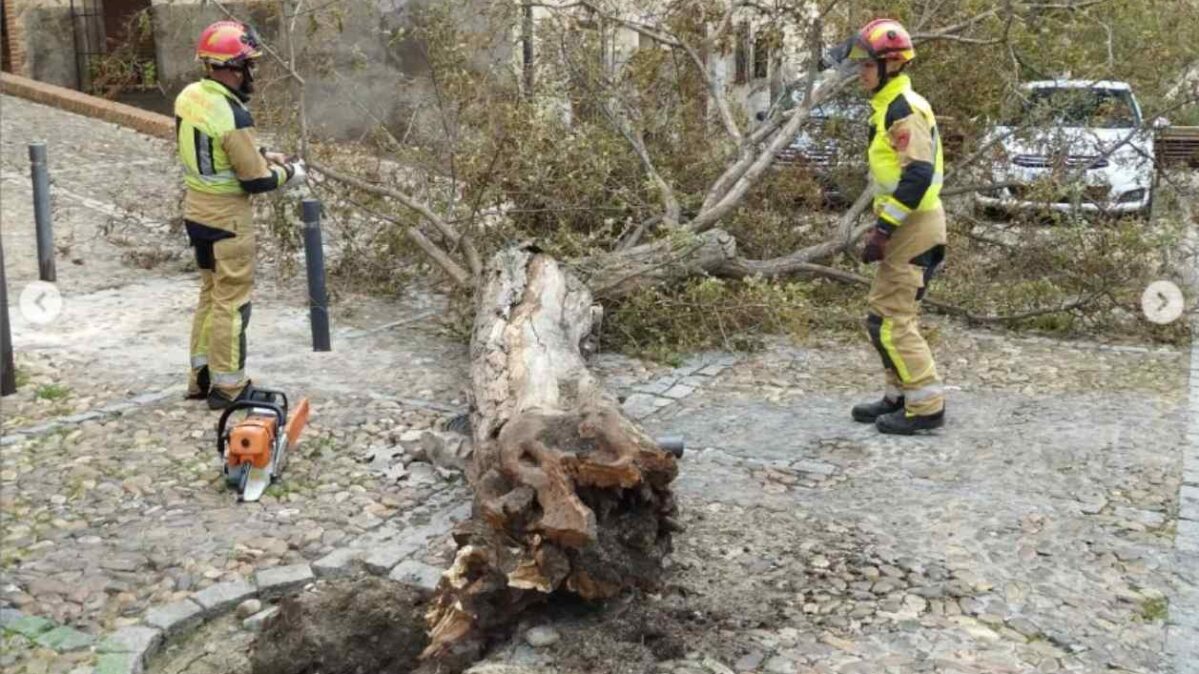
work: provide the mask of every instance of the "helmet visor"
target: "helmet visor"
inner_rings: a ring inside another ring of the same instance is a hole
[[[848,54],[848,60],[858,62],[877,58],[870,46],[865,43],[860,37],[851,38],[851,47]]]

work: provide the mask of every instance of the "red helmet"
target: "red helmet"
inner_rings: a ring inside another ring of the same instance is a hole
[[[241,66],[249,60],[261,57],[260,42],[254,29],[238,21],[224,20],[209,25],[202,33],[196,48],[196,58],[210,65],[219,66]]]
[[[862,28],[855,39],[848,58],[855,60],[882,60],[906,63],[913,60],[916,54],[911,36],[905,28],[897,21],[889,19],[875,19]]]

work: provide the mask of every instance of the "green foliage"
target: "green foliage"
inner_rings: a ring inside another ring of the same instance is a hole
[[[629,136],[642,140],[658,174],[672,187],[686,219],[700,208],[711,185],[737,154],[708,101],[705,83],[685,50],[665,48],[644,37],[632,52],[615,52],[615,26],[597,15],[564,13],[538,23],[534,89],[526,90],[516,55],[510,68],[493,65],[519,27],[517,3],[496,3],[468,18],[452,3],[426,3],[406,14],[408,24],[393,31],[390,59],[420,62],[429,103],[398,122],[386,119],[366,141],[373,154],[337,155],[347,171],[413,194],[474,240],[484,260],[502,245],[531,241],[555,256],[571,258],[611,251],[623,237],[663,212],[661,196]],[[925,40],[911,70],[917,86],[943,118],[946,134],[964,139],[954,158],[966,156],[1017,97],[1021,81],[1065,77],[1128,80],[1150,116],[1170,107],[1175,74],[1199,62],[1199,26],[1188,3],[1108,0],[1069,10],[1044,4],[1012,3],[1014,17],[1004,16],[1006,4],[982,0],[852,0],[835,4],[826,17],[826,35],[845,36],[876,15],[896,16],[918,33],[928,33],[993,12],[970,24],[965,41]],[[1138,297],[1146,282],[1169,275],[1167,251],[1177,245],[1181,225],[1169,216],[1159,221],[1062,218],[982,224],[951,208],[951,262],[935,283],[933,295],[979,316],[1029,314],[1013,327],[1065,334],[1133,334],[1171,342],[1185,338],[1184,326],[1152,327],[1139,318]],[[621,302],[607,321],[607,345],[663,358],[688,348],[752,346],[765,332],[801,333],[813,329],[859,334],[863,289],[823,281],[799,283],[703,279],[674,288],[652,289]],[[461,261],[461,249],[442,238],[419,215],[389,199],[357,192],[322,195],[338,250],[330,271],[338,284],[391,293],[422,276],[439,274],[410,240],[408,229],[418,228]],[[736,237],[739,255],[760,260],[782,256],[831,237],[837,213],[822,210],[823,192],[811,169],[778,165],[758,180],[734,212],[718,224]],[[723,15],[723,2],[668,2],[661,26],[695,45]],[[780,15],[746,17],[761,24],[757,41],[777,49],[806,31],[786,22],[807,21],[798,3],[782,2]],[[460,292],[448,329],[461,336],[469,334],[471,298]],[[863,185],[861,165],[847,165],[833,179],[851,199]],[[276,212],[271,227],[289,253],[299,245],[289,216]],[[833,123],[831,131],[846,145],[865,142],[860,123]],[[343,28],[333,17],[313,14],[308,28],[312,38],[327,26]],[[982,178],[950,166],[947,188]],[[347,71],[366,66],[358,53],[338,65]],[[649,226],[644,241],[671,235],[667,228]],[[733,113],[744,130],[753,127],[752,119],[734,105]],[[734,49],[732,30],[713,51]],[[1190,113],[1181,109],[1168,115],[1177,122]]]
[[[1188,337],[1185,324],[1154,326],[1141,319],[1140,295],[1149,282],[1171,276],[1164,252],[1175,250],[1185,227],[1177,220],[1146,221],[1139,218],[1112,219],[1056,216],[1045,219],[1025,218],[999,224],[985,224],[965,218],[950,220],[950,256],[948,272],[936,280],[935,297],[967,308],[978,314],[1015,315],[1083,303],[1076,307],[1015,322],[1014,326],[1066,334],[1137,334],[1161,341],[1181,343]]]
[[[71,389],[66,386],[58,384],[47,384],[39,387],[35,392],[35,398],[40,400],[55,401],[65,400],[71,394]]]
[[[157,67],[154,54],[153,25],[150,9],[144,9],[130,16],[124,27],[124,38],[118,45],[107,45],[105,54],[90,56],[87,62],[88,67],[87,82],[89,93],[106,98],[113,98],[125,91],[158,87]]]
[[[1165,622],[1169,617],[1169,608],[1168,599],[1164,597],[1148,599],[1143,601],[1140,607],[1140,619],[1145,622]]]
[[[961,25],[990,10],[995,14],[972,24],[963,34],[970,42],[939,39],[925,40],[917,45],[918,60],[909,68],[918,88],[935,107],[947,139],[963,138],[964,145],[957,158],[970,154],[986,129],[1003,116],[1004,109],[1022,97],[1019,85],[1027,81],[1062,78],[1128,81],[1148,118],[1165,114],[1174,124],[1199,124],[1199,105],[1171,94],[1183,74],[1199,65],[1199,28],[1194,4],[1186,1],[1106,0],[1076,3],[1081,8],[1067,9],[1071,3],[1010,3],[1015,12],[1009,22],[1005,12],[1006,4],[987,0],[964,0],[952,3],[936,3],[925,0],[860,0],[839,3],[829,17],[828,34],[847,36],[874,16],[894,16],[916,33],[931,33],[948,26]]]
[[[635,294],[616,305],[612,321],[605,321],[604,346],[667,362],[677,360],[679,354],[709,348],[748,350],[759,347],[764,336],[771,334],[802,336],[808,331],[815,308],[810,300],[811,284],[795,283],[769,283],[754,278],[740,283],[713,278],[701,278],[676,287],[649,289]]]

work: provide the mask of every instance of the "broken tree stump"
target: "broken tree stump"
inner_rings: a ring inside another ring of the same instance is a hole
[[[514,621],[521,611],[561,590],[588,600],[611,598],[630,588],[653,588],[659,582],[663,557],[670,552],[676,505],[670,486],[677,474],[677,461],[622,413],[619,403],[590,373],[579,348],[592,326],[592,293],[552,258],[533,249],[515,248],[499,252],[488,266],[475,294],[476,314],[471,346],[473,456],[466,473],[475,496],[473,517],[456,528],[454,535],[458,550],[452,567],[444,574],[428,616],[431,642],[421,657],[430,660],[474,659],[490,632]]]

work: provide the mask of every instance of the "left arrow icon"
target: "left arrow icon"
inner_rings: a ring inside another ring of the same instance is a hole
[[[21,314],[29,323],[37,325],[45,325],[54,321],[62,311],[63,305],[62,297],[55,285],[40,281],[35,281],[26,286],[21,292],[19,304]]]

